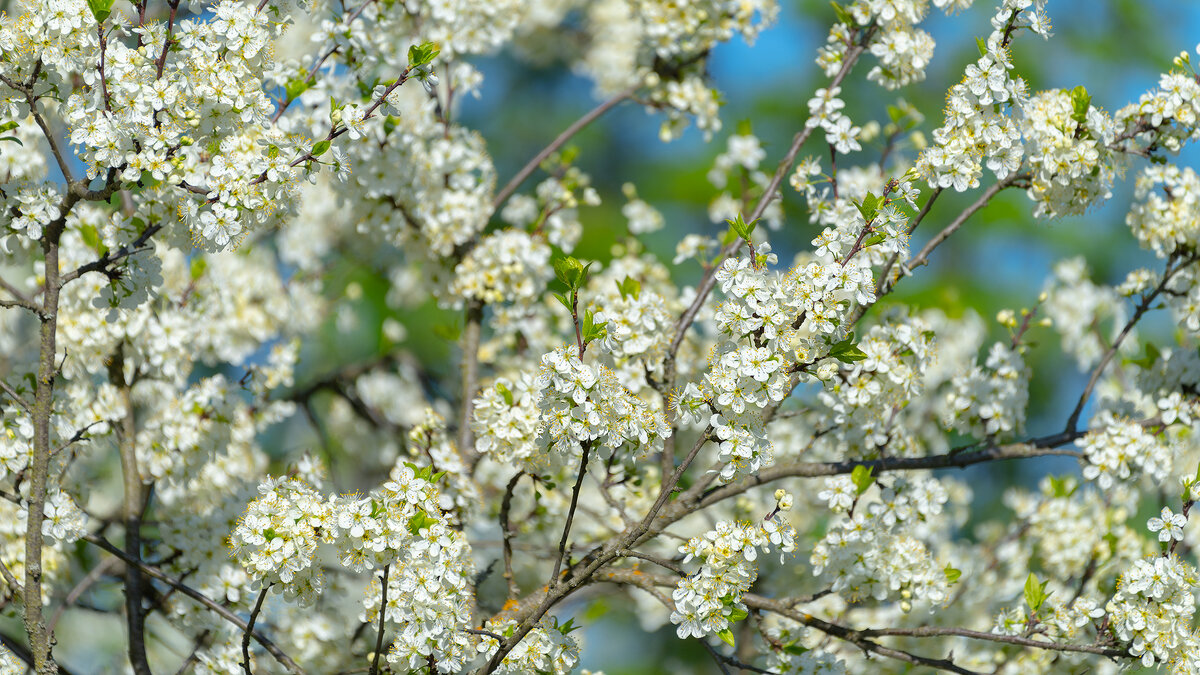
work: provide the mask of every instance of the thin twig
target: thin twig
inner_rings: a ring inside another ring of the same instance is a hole
[[[523,166],[496,195],[492,204],[493,211],[498,210],[504,203],[537,168],[547,158],[557,150],[582,129],[609,110],[633,95],[639,87],[633,86],[622,91],[600,104],[578,119],[568,127]]]
[[[11,588],[13,593],[19,600],[24,601],[24,592],[23,588],[13,574],[8,566],[0,559],[0,574]]]
[[[253,675],[250,663],[249,644],[254,625],[260,612],[269,591],[271,583],[262,588],[259,594],[255,605],[250,614],[249,619],[243,633],[242,641],[241,645],[243,658],[242,664],[245,675]]]
[[[1080,416],[1092,392],[1103,372],[1116,353],[1118,349],[1140,319],[1150,308],[1154,301],[1164,290],[1174,275],[1195,261],[1195,257],[1186,258],[1177,266],[1172,269],[1173,264],[1178,260],[1174,255],[1168,262],[1161,282],[1148,294],[1144,296],[1132,316],[1098,362],[1066,423],[1065,431],[1072,432],[1076,430]]]
[[[379,619],[379,625],[375,648],[370,669],[370,675],[376,675],[378,672],[378,664],[384,638],[385,620],[387,605],[388,580],[390,568],[390,564],[384,566],[382,573],[380,614]]]
[[[249,629],[247,622],[224,606],[167,574],[157,567],[141,561],[135,560],[126,555],[124,551],[99,536],[89,534],[84,536],[84,540],[123,560],[127,564],[135,564],[148,576],[163,582],[209,609],[241,630],[250,633],[259,644],[290,672],[296,675],[307,675],[301,667],[269,639],[257,631]]]
[[[71,589],[61,605],[56,610],[49,623],[48,629],[52,635],[58,622],[67,609],[76,603],[85,591],[97,582],[114,567],[117,559],[113,558],[105,558],[91,570]]]
[[[64,285],[86,273],[94,271],[105,272],[110,265],[125,258],[150,249],[147,245],[151,237],[163,228],[163,223],[155,223],[146,228],[133,242],[122,246],[115,251],[107,252],[97,260],[85,264],[63,275],[60,282],[60,286]]]
[[[574,485],[568,513],[561,538],[559,544],[558,551],[549,584],[553,587],[558,584],[562,562],[566,553],[566,546],[576,510],[579,496],[586,473],[592,443],[586,440],[582,445],[582,451],[577,480]]]
[[[854,645],[863,650],[904,662],[962,675],[982,675],[982,673],[964,668],[955,664],[949,659],[937,659],[918,655],[905,651],[884,646],[869,639],[863,632],[822,620],[809,614],[797,611],[778,602],[755,594],[747,593],[742,596],[742,600],[748,607],[774,612]]]
[[[7,383],[0,379],[0,388],[5,394],[22,408],[28,414],[32,414],[32,406],[26,401],[13,389]]]
[[[1054,651],[1094,654],[1111,658],[1130,658],[1128,651],[1096,645],[1079,645],[1040,641],[1025,637],[1005,635],[954,627],[925,626],[913,628],[899,628],[867,629],[859,631],[865,637],[886,636],[921,637],[933,637],[954,636]]]
[[[676,322],[672,330],[673,336],[664,360],[664,375],[660,383],[664,391],[670,390],[674,383],[676,357],[685,336],[716,283],[716,274],[724,260],[735,254],[745,240],[738,238],[723,249],[697,286],[695,297]],[[761,217],[770,203],[776,198],[776,194],[785,176],[794,164],[801,147],[815,128],[807,126],[796,133],[786,155],[780,162],[769,183],[746,221],[751,222]],[[865,50],[865,45],[874,31],[873,27],[864,30],[862,38],[845,53],[841,68],[827,86],[831,88],[839,86],[848,75],[857,60]]]
[[[510,514],[513,497],[518,481],[526,474],[522,471],[514,475],[507,484],[504,496],[501,503],[499,518],[503,544],[504,576],[507,587],[509,599],[515,599],[519,594],[519,589],[515,581],[512,564],[512,546],[511,537],[513,533],[510,526]]]

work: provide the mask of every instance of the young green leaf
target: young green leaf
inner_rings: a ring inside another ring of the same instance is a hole
[[[620,293],[623,299],[630,297],[636,299],[640,297],[641,285],[640,281],[627,275],[624,280],[615,282]]]
[[[409,520],[408,529],[412,535],[418,535],[420,530],[428,527],[438,522],[434,519],[429,517],[425,511],[419,509]]]
[[[410,69],[417,69],[430,63],[439,54],[440,50],[434,42],[426,42],[419,45],[411,45],[408,53]]]
[[[729,628],[726,628],[717,633],[717,636],[731,647],[735,647],[735,641],[734,636],[732,632]]]
[[[735,218],[726,220],[730,225],[732,229],[738,236],[747,241],[750,241],[752,234],[756,227],[758,221],[757,219],[748,223],[745,222],[740,212]]]
[[[953,584],[957,582],[962,576],[962,571],[947,564],[947,565],[944,569],[944,573],[948,583]]]
[[[97,22],[102,23],[111,14],[111,10],[115,0],[88,0],[88,5]]]
[[[1082,86],[1076,86],[1070,93],[1073,110],[1072,118],[1080,125],[1085,123],[1090,104],[1091,97],[1086,88]]]
[[[857,347],[854,341],[855,337],[853,333],[845,339],[832,345],[829,355],[844,363],[852,363],[866,359],[867,355]]]
[[[854,484],[858,495],[865,493],[873,483],[875,479],[873,475],[873,468],[860,464],[855,466],[850,475],[852,483]]]
[[[557,279],[573,291],[577,290],[582,286],[582,282],[587,269],[579,260],[571,256],[566,256],[556,259],[553,263],[554,269]]]
[[[507,405],[511,407],[514,403],[514,396],[510,389],[502,383],[497,383],[495,387],[505,401]]]
[[[1033,612],[1037,612],[1043,604],[1047,597],[1045,590],[1045,586],[1047,582],[1040,582],[1035,574],[1031,572],[1027,578],[1024,588],[1024,597],[1027,604]]]

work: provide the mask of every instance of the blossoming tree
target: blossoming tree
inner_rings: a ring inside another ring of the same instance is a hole
[[[576,132],[623,102],[660,115],[664,142],[693,125],[712,138],[722,134],[720,103],[705,64],[718,42],[754,38],[777,18],[777,0],[353,0],[164,0],[18,0],[0,26],[0,577],[5,622],[0,672],[68,673],[99,657],[111,630],[58,630],[63,613],[85,604],[95,625],[118,616],[121,653],[99,671],[237,673],[568,673],[581,662],[580,600],[604,595],[709,652],[715,671],[769,673],[1108,673],[1132,666],[1200,673],[1195,556],[1200,536],[1188,516],[1199,494],[1200,177],[1172,160],[1200,131],[1200,78],[1186,52],[1138,99],[1110,113],[1094,105],[1085,86],[1032,92],[1011,63],[1023,40],[1050,36],[1045,0],[1000,0],[978,40],[978,57],[948,91],[940,126],[923,134],[921,111],[896,103],[882,121],[849,118],[842,85],[865,74],[882,101],[925,76],[935,45],[921,24],[931,12],[957,13],[973,0],[858,0],[842,2],[815,63],[824,79],[798,115],[793,142],[775,158],[747,128],[728,135],[712,170],[712,227],[672,223],[678,255],[667,261],[641,243],[669,219],[626,184],[622,241],[600,260],[574,255],[590,208],[605,200],[565,146]],[[989,345],[980,319],[906,307],[887,297],[1003,190],[1025,192],[1033,219],[1080,214],[1109,198],[1118,180],[1133,181],[1128,231],[1158,262],[1109,287],[1090,282],[1084,259],[1063,260],[1027,309],[1000,313],[1009,337]],[[484,86],[475,60],[530,33],[560,28],[579,32],[571,67],[592,80],[601,101],[501,186],[483,139],[455,117],[462,100]],[[334,281],[348,267],[387,278],[390,308],[406,313],[428,298],[459,317],[457,377],[436,371],[405,347],[405,325],[383,321],[383,356],[300,379],[329,326],[354,321],[360,287]],[[1071,356],[1087,381],[1054,434],[1026,433],[1033,328]],[[945,469],[1051,455],[1074,457],[1081,468],[1006,492],[1003,512],[976,513],[969,484]],[[811,247],[782,262],[769,240],[781,228],[815,228]],[[1139,338],[1139,321],[1154,314],[1178,325],[1167,337]],[[368,486],[332,478],[348,462],[374,477]],[[808,209],[785,215],[780,194],[794,189]],[[945,192],[970,193],[965,210],[941,209]],[[881,158],[862,144],[883,140]]]

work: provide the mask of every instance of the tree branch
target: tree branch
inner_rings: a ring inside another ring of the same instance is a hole
[[[1195,261],[1195,255],[1182,260],[1173,270],[1172,266],[1177,260],[1177,255],[1168,260],[1162,281],[1150,293],[1144,296],[1132,316],[1106,351],[1092,372],[1088,382],[1067,421],[1064,431],[1073,433],[1076,429],[1084,407],[1103,372],[1116,353],[1121,344],[1128,336],[1136,324],[1149,309],[1153,302],[1164,290],[1174,275]]]
[[[552,588],[558,585],[562,561],[565,555],[567,542],[572,525],[580,493],[587,468],[591,447],[591,441],[585,441],[582,445],[582,451],[577,480],[574,485],[568,513],[561,538],[559,543],[558,552],[549,583]]]
[[[241,630],[248,633],[269,653],[293,675],[306,675],[305,671],[292,659],[270,640],[259,632],[248,626],[247,622],[225,607],[198,591],[173,578],[155,566],[131,558],[123,551],[101,537],[89,534],[84,536],[84,540],[123,560],[127,564],[136,565],[148,576],[163,582],[214,612]]]
[[[250,614],[248,622],[244,630],[241,645],[243,659],[242,664],[245,675],[253,675],[250,663],[249,644],[254,625],[260,612],[269,591],[271,584],[267,584],[262,589]]]
[[[390,568],[390,564],[384,566],[382,573],[379,625],[374,652],[370,669],[370,675],[376,675],[378,672],[378,664],[384,638],[385,620],[387,605],[388,580]]]
[[[493,200],[492,207],[493,212],[499,209],[504,203],[537,168],[547,158],[556,151],[578,132],[612,108],[629,98],[636,92],[640,85],[635,85],[620,92],[597,106],[571,124],[552,141],[525,164],[496,195]]]
[[[739,238],[723,249],[712,266],[707,270],[697,287],[695,297],[673,326],[673,336],[664,359],[664,374],[660,384],[665,392],[673,387],[675,375],[675,360],[687,331],[693,323],[716,283],[716,273],[724,261],[740,249],[743,240]],[[776,198],[776,193],[784,178],[793,165],[801,147],[815,128],[807,126],[796,134],[786,155],[780,162],[766,189],[746,221],[751,222],[761,217],[770,203]],[[866,44],[875,30],[874,26],[864,30],[860,40],[845,53],[841,68],[827,86],[831,88],[839,86],[848,75],[856,61],[866,49]]]

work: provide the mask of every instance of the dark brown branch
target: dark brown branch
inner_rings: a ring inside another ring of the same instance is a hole
[[[1080,451],[1058,448],[1084,435],[1079,432],[1063,433],[1002,445],[993,444],[979,450],[920,457],[889,457],[871,460],[852,460],[825,463],[795,462],[780,464],[766,468],[738,482],[712,489],[703,495],[693,506],[702,508],[744,492],[754,487],[788,477],[814,477],[849,474],[858,466],[868,467],[876,476],[889,471],[955,468],[961,468],[985,462],[1056,455],[1080,457]]]
[[[552,588],[558,585],[561,566],[566,553],[566,546],[576,510],[579,496],[587,469],[592,443],[586,440],[582,445],[581,456],[577,479],[573,487],[569,509],[561,538],[559,543],[558,552],[549,583]]]
[[[137,565],[146,575],[163,582],[209,609],[241,630],[248,633],[269,653],[290,672],[296,675],[306,675],[304,670],[292,659],[270,640],[258,631],[249,629],[247,622],[225,607],[198,591],[173,578],[157,567],[131,558],[123,551],[101,537],[91,534],[83,536],[84,540],[123,560],[127,564]]]
[[[911,664],[963,675],[984,675],[954,664],[951,659],[939,659],[921,656],[905,651],[884,646],[869,639],[864,632],[828,622],[806,613],[800,612],[778,602],[752,593],[742,595],[742,601],[749,607],[774,612],[854,645],[866,652],[876,654]]]
[[[524,474],[523,470],[514,475],[507,484],[504,496],[502,500],[499,515],[499,522],[503,544],[503,557],[505,569],[504,573],[509,599],[515,599],[519,594],[519,589],[515,581],[512,565],[512,545],[511,538],[513,533],[510,524],[510,515],[513,497],[517,485]]]
[[[250,663],[249,644],[254,625],[260,612],[269,591],[271,583],[262,588],[251,612],[245,629],[244,630],[241,644],[243,659],[242,664],[245,675],[253,675]]]
[[[125,258],[150,249],[147,245],[151,237],[162,229],[163,225],[159,222],[149,226],[132,242],[122,246],[115,251],[107,252],[98,259],[83,265],[63,275],[60,283],[60,287],[72,281],[89,272],[107,272],[109,266]]]
[[[933,637],[954,636],[1054,651],[1095,654],[1112,658],[1130,658],[1128,651],[1095,645],[1082,645],[1048,642],[1036,640],[1025,637],[1004,635],[953,627],[924,626],[913,628],[866,629],[859,631],[864,637],[889,636],[918,637]]]

